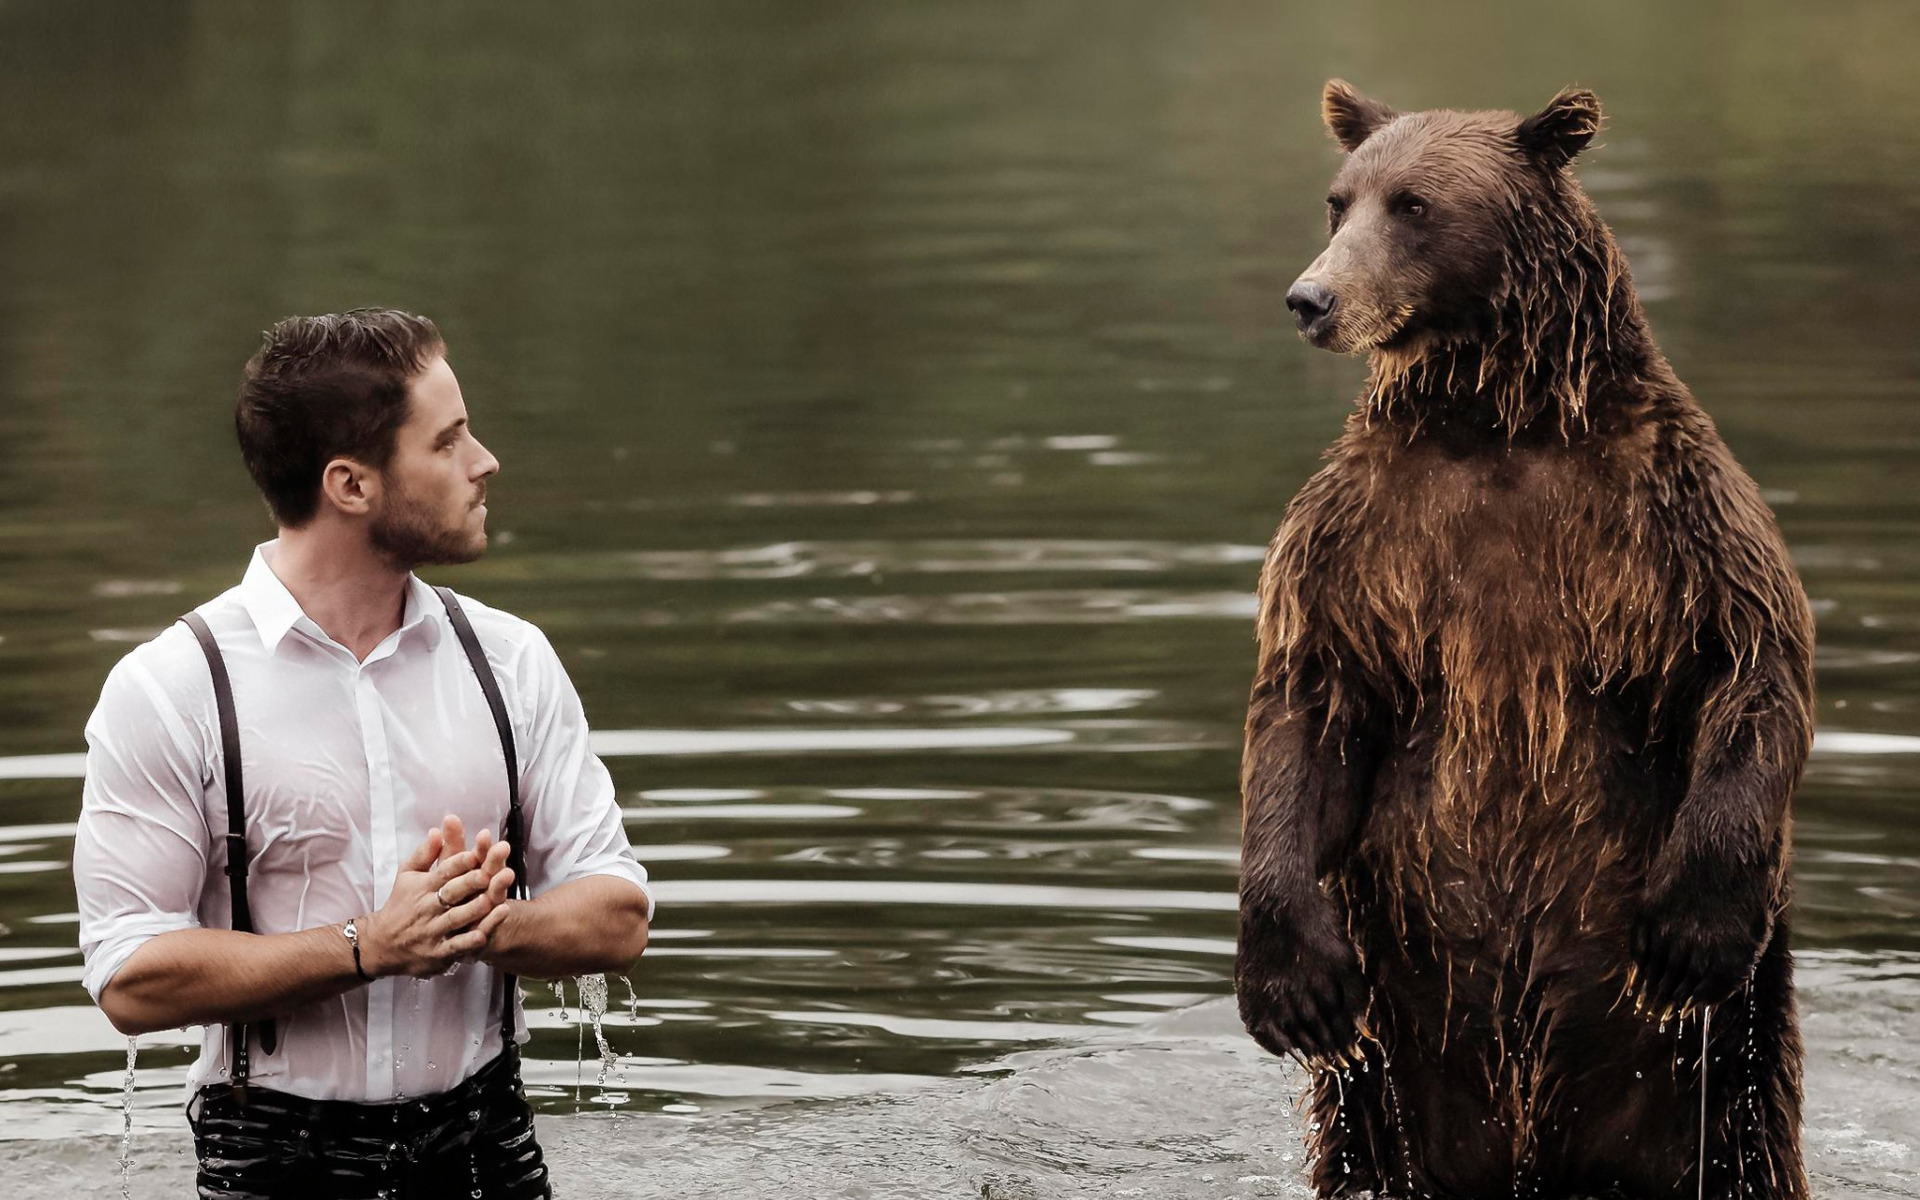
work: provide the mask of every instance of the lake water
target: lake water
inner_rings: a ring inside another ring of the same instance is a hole
[[[946,1119],[1027,1070],[1081,1061],[1095,1097],[980,1133],[1048,1196],[1132,1167],[1030,1149],[1100,1134],[1119,1147],[1155,1093],[1155,1031],[1201,1021],[1210,1049],[1180,1081],[1194,1121],[1276,1121],[1219,1181],[1284,1177],[1286,1070],[1246,1058],[1213,999],[1230,991],[1239,755],[1260,548],[1350,405],[1362,368],[1298,343],[1280,297],[1322,242],[1321,195],[1338,159],[1317,122],[1319,84],[1338,73],[1398,106],[1536,107],[1567,82],[1599,90],[1610,124],[1580,174],[1624,244],[1661,341],[1774,505],[1818,611],[1821,739],[1797,804],[1798,940],[1809,973],[1810,1141],[1826,1194],[1920,1194],[1920,873],[1920,74],[1920,11],[1892,4],[1600,5],[1551,19],[1531,5],[1005,4],[278,6],[0,1],[0,1107],[0,1127],[28,1162],[99,1161],[79,1138],[117,1134],[125,1047],[79,989],[70,863],[81,727],[110,664],[183,610],[233,583],[268,525],[233,451],[229,409],[238,368],[276,317],[381,302],[430,313],[446,331],[478,432],[502,459],[488,559],[434,576],[545,627],[575,676],[661,900],[653,948],[613,1000],[605,1031],[617,1061],[603,1097],[576,996],[534,987],[531,1080],[544,1111],[626,1114],[554,1126],[593,1162],[643,1164],[638,1147],[764,1136],[797,1157],[878,1113]],[[140,1128],[177,1140],[183,1038],[144,1038],[135,1095]],[[937,1152],[875,1135],[935,1180]],[[823,1100],[818,1128],[768,1105]]]

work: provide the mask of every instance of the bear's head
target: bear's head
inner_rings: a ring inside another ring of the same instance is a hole
[[[1347,155],[1327,194],[1330,242],[1288,291],[1286,301],[1305,339],[1318,347],[1349,354],[1384,351],[1406,361],[1437,345],[1496,337],[1503,302],[1517,291],[1516,277],[1552,244],[1555,224],[1582,223],[1580,212],[1591,212],[1566,168],[1601,128],[1601,110],[1592,92],[1567,89],[1532,117],[1503,112],[1428,111],[1400,114],[1336,79],[1325,85],[1323,121]]]

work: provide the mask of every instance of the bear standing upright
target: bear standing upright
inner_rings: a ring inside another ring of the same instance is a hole
[[[1367,389],[1326,463],[1290,503],[1261,573],[1258,668],[1246,727],[1240,941],[1235,976],[1244,1023],[1264,1048],[1309,1062],[1314,1183],[1322,1195],[1440,1196],[1805,1197],[1799,1140],[1801,1059],[1788,948],[1790,802],[1812,740],[1812,616],[1768,508],[1655,344],[1614,239],[1568,169],[1601,124],[1595,96],[1568,90],[1537,114],[1394,111],[1333,80],[1324,91],[1324,120],[1348,156],[1328,195],[1331,241],[1286,298],[1310,343],[1371,358]]]

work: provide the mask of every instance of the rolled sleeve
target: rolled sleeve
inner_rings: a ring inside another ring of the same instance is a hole
[[[204,812],[203,754],[196,740],[150,673],[131,656],[113,669],[86,729],[88,755],[74,854],[74,876],[79,914],[79,940],[85,963],[83,984],[96,1003],[126,961],[146,942],[163,933],[199,926],[198,910],[211,848]]]
[[[521,770],[521,786],[528,827],[526,834],[530,893],[536,897],[564,883],[593,876],[614,876],[630,880],[646,896],[648,920],[653,919],[654,901],[645,867],[636,860],[626,834],[610,773],[590,748],[588,726],[579,697],[550,643],[536,632],[528,651],[521,691],[529,704],[527,750]]]

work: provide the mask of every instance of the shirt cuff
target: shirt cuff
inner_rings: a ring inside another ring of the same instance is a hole
[[[178,930],[199,927],[199,922],[189,914],[154,914],[114,922],[112,931],[88,948],[83,947],[85,964],[82,983],[96,1004],[114,977],[137,950],[152,938]]]
[[[578,879],[602,876],[622,878],[632,883],[645,895],[647,905],[646,918],[650,924],[655,910],[655,902],[645,869],[632,859],[619,859],[587,869],[574,877]]]

